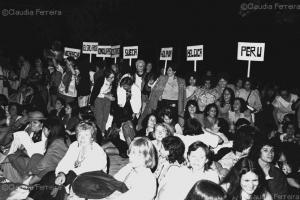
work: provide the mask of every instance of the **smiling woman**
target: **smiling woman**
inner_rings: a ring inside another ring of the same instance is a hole
[[[241,158],[236,164],[227,175],[224,179],[221,184],[226,188],[227,186],[227,199],[229,200],[236,199],[241,200],[254,199],[258,199],[267,200],[272,199],[271,194],[266,190],[265,183],[264,175],[259,165],[255,162],[248,158]]]

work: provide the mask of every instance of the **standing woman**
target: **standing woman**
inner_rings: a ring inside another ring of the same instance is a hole
[[[248,158],[243,158],[236,163],[236,164],[227,175],[222,182],[224,185],[224,187],[228,187],[227,192],[227,198],[225,199],[232,200],[246,200],[255,199],[268,200],[272,200],[272,196],[266,189],[264,176],[262,171],[255,161],[253,161]]]
[[[141,91],[137,84],[134,81],[131,75],[129,74],[125,74],[121,79],[119,85],[117,89],[117,95],[118,109],[114,118],[115,123],[116,121],[117,127],[120,127],[122,123],[132,119],[135,125],[136,121],[140,114],[141,109],[142,105],[142,100]]]
[[[167,75],[161,75],[152,90],[149,98],[149,102],[146,106],[143,113],[139,120],[139,124],[138,128],[139,130],[142,121],[147,115],[155,110],[160,109],[166,106],[172,106],[178,114],[178,122],[182,127],[184,123],[183,114],[184,116],[184,107],[186,99],[186,87],[184,79],[182,79],[176,76],[176,68],[173,66],[167,66]]]
[[[78,77],[77,76],[75,70],[75,59],[72,57],[68,57],[66,61],[66,67],[64,73],[63,73],[61,82],[59,86],[59,96],[61,96],[65,101],[66,102],[72,102],[76,100],[77,96],[77,92],[76,85],[77,85],[76,81]]]
[[[110,69],[109,69],[104,72],[104,76],[102,76],[96,80],[96,81],[93,88],[90,99],[90,104],[94,106],[94,110],[96,121],[97,126],[99,127],[103,135],[105,131],[106,125],[110,111],[111,103],[111,101],[115,101],[115,98],[113,94],[114,81],[115,77],[114,72]]]
[[[187,78],[188,87],[187,85],[186,90],[186,97],[187,99],[191,99],[194,98],[195,92],[197,88],[197,77],[196,73],[191,73]]]

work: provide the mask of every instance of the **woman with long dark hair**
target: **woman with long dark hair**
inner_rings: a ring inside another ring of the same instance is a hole
[[[233,107],[235,96],[234,91],[230,88],[226,87],[223,91],[223,92],[219,100],[219,101],[216,102],[217,107],[218,105],[219,111],[219,117],[222,118],[227,119],[225,120],[229,121],[229,111],[233,111]]]
[[[248,158],[243,158],[238,161],[224,179],[221,184],[224,184],[224,187],[228,187],[227,192],[227,200],[246,200],[253,199],[272,200],[271,194],[266,190],[265,184],[265,180],[264,175],[261,169],[257,163]]]

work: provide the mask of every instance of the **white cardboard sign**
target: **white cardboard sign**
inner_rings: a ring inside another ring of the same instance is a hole
[[[138,57],[138,46],[126,46],[128,47],[123,47],[123,58],[125,59],[129,59],[129,64],[131,67],[131,63],[132,59],[137,59]]]
[[[173,48],[174,47],[169,47],[167,48],[161,48],[160,56],[160,60],[165,60],[165,61],[169,60],[170,61],[172,60]]]
[[[116,46],[111,46],[111,58],[118,58],[120,55],[120,45],[114,45]]]
[[[97,53],[96,57],[101,57],[105,59],[105,58],[110,57],[111,57],[111,46],[98,46]]]
[[[196,73],[197,67],[197,61],[199,60],[203,60],[203,45],[195,45],[193,46],[187,46],[187,61],[194,61],[194,70]]]
[[[254,43],[242,42],[238,42],[238,48],[237,59],[239,60],[256,61],[264,61],[264,55],[265,47],[265,43]]]
[[[66,58],[70,56],[74,58],[74,59],[78,59],[80,56],[81,51],[82,50],[73,48],[65,47],[64,50],[64,56],[62,57]]]
[[[83,54],[97,54],[98,44],[97,42],[83,42],[82,51]]]
[[[197,45],[193,46],[187,46],[187,61],[192,61],[203,60],[203,45]]]
[[[126,59],[137,59],[138,57],[138,46],[126,46],[128,47],[123,47],[123,58]]]

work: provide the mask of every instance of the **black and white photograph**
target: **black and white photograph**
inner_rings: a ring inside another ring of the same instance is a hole
[[[185,1],[163,0],[159,1],[143,0],[0,0],[0,200],[293,200],[300,199],[300,38],[300,0],[252,0],[230,1],[190,0]]]

